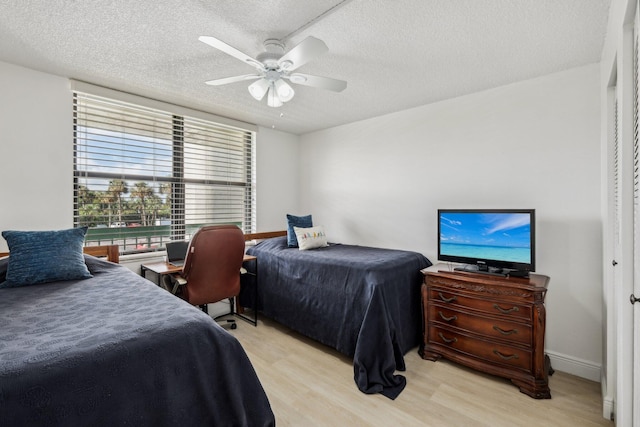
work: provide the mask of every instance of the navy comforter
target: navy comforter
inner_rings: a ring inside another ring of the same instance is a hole
[[[268,400],[251,364],[239,342],[202,312],[121,266],[86,256],[86,263],[95,278],[78,281],[66,281],[0,290],[0,426],[269,426],[276,424]],[[0,260],[0,277],[6,272],[6,261]]]
[[[304,251],[287,247],[286,237],[264,240],[248,250],[249,254],[257,256],[258,308],[267,316],[309,337],[328,345],[353,358],[355,382],[361,391],[367,393],[380,393],[394,400],[406,385],[406,379],[394,371],[405,370],[403,355],[419,343],[421,331],[421,315],[420,288],[422,281],[420,270],[431,265],[430,261],[421,254],[414,252],[336,244],[327,247]]]

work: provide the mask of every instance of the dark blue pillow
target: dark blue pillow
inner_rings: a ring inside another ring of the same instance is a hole
[[[10,253],[6,275],[6,281],[0,284],[0,288],[16,287],[34,284],[65,280],[77,280],[93,277],[85,264],[83,253],[83,245],[87,227],[55,231],[3,231],[2,235],[7,242]]]
[[[312,215],[302,216],[297,216],[286,214],[288,226],[287,233],[287,239],[288,247],[294,248],[298,248],[298,243],[296,235],[293,227],[308,228],[313,227],[312,220]]]

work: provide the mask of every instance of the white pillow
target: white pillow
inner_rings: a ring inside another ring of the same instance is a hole
[[[323,226],[317,226],[308,228],[294,227],[294,231],[296,235],[298,242],[299,250],[305,250],[317,248],[324,247],[328,246],[326,235]]]

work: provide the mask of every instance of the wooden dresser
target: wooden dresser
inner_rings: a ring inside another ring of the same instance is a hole
[[[443,357],[483,372],[508,378],[524,393],[536,399],[551,398],[548,382],[550,369],[549,358],[544,354],[545,316],[544,300],[549,280],[547,276],[531,274],[529,278],[512,278],[464,272],[432,271],[425,269],[422,290],[423,322],[423,340],[419,351],[422,358],[435,361]]]

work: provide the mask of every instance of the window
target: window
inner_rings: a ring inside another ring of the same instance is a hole
[[[253,231],[255,219],[254,170],[254,131],[247,130],[177,113],[74,91],[74,223],[76,227],[88,226],[86,245],[119,244],[122,254],[160,249],[168,240],[187,239],[202,225],[236,224],[246,233]],[[181,112],[186,109],[175,107]]]

